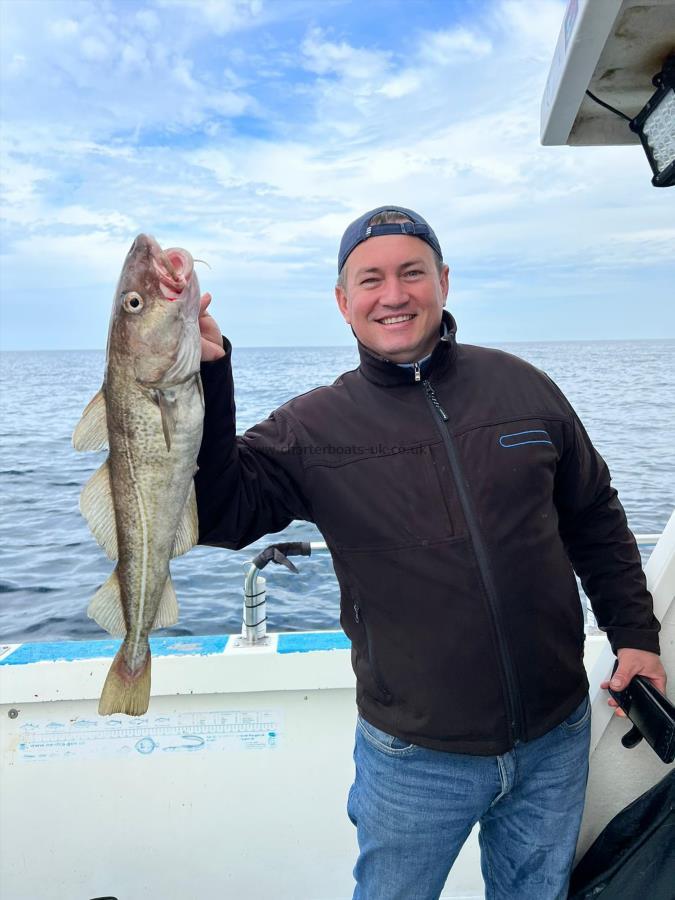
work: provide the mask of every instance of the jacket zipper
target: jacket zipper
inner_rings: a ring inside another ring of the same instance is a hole
[[[390,703],[392,698],[392,694],[385,686],[379,673],[372,650],[372,646],[369,631],[362,610],[356,600],[353,604],[355,622],[362,624],[365,633],[369,664],[374,681],[386,702]]]
[[[432,410],[444,443],[473,545],[497,635],[501,665],[506,681],[509,721],[513,740],[517,741],[524,735],[523,720],[512,664],[504,636],[497,601],[497,593],[492,576],[486,548],[481,535],[476,515],[464,481],[459,458],[448,426],[449,418],[441,406],[430,381],[426,378],[423,382],[427,399]]]

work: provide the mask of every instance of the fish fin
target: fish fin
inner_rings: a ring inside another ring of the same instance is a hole
[[[153,625],[153,629],[163,628],[175,624],[178,620],[179,615],[178,602],[170,574],[167,578]]]
[[[94,595],[87,609],[87,615],[94,620],[114,637],[124,637],[127,632],[123,608],[117,567],[110,576]]]
[[[198,543],[198,516],[194,481],[191,481],[190,487],[186,503],[183,512],[181,520],[179,523],[171,554],[172,558],[181,555],[185,553]]]
[[[148,709],[150,695],[151,675],[151,657],[149,649],[144,665],[135,673],[130,673],[122,655],[121,647],[113,661],[105,681],[99,702],[98,711],[100,715],[109,715],[115,713],[124,713],[128,715],[137,716],[143,715]]]
[[[174,396],[169,396],[165,391],[158,389],[155,392],[156,401],[160,407],[162,425],[167,451],[171,451],[171,443],[172,437],[176,429],[176,422],[177,404]]]
[[[98,543],[103,547],[108,557],[113,560],[118,559],[118,551],[117,530],[110,476],[109,462],[107,460],[94,474],[85,485],[82,491],[80,499],[80,509]]]
[[[104,392],[102,387],[94,396],[85,408],[72,436],[72,443],[75,450],[80,451],[99,451],[108,448],[108,433],[106,415],[106,408]]]

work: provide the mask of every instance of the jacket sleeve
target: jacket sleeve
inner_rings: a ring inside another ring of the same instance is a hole
[[[224,339],[226,356],[214,362],[202,363],[201,374],[205,405],[204,427],[195,482],[199,522],[199,543],[235,549],[242,548],[264,535],[282,530],[294,519],[313,520],[307,500],[303,496],[301,485],[303,470],[301,451],[286,415],[279,410],[240,437],[236,436],[234,390],[231,365],[231,345]]]
[[[554,498],[559,517],[559,531],[573,566],[580,578],[600,628],[606,631],[614,652],[623,647],[659,652],[658,634],[660,626],[653,613],[653,600],[647,588],[636,541],[628,526],[625,512],[611,483],[607,465],[593,446],[587,433],[575,413],[571,411],[571,438],[567,443],[557,469]]]

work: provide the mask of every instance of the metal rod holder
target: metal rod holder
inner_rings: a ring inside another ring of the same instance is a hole
[[[282,564],[292,571],[297,572],[295,566],[287,559],[286,555],[310,555],[314,552],[328,551],[328,546],[322,541],[315,542],[271,544],[255,557],[245,577],[242,631],[242,639],[248,644],[252,645],[263,642],[266,636],[266,579],[259,574],[262,568],[271,561]]]

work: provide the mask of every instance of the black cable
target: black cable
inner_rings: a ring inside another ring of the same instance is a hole
[[[259,603],[252,605],[250,605],[246,604],[245,608],[248,609],[254,609],[265,604],[267,600],[263,599],[265,600],[259,602]],[[246,599],[247,599],[252,595],[245,595]]]
[[[617,115],[629,122],[632,121],[630,117],[610,105],[597,97],[592,93],[588,89],[584,92],[596,103]]]

